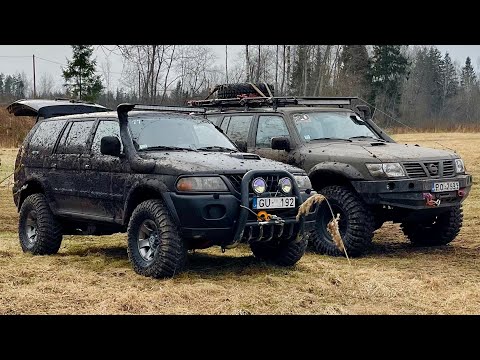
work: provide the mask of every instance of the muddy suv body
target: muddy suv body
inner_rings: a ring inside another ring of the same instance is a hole
[[[64,234],[87,234],[100,235],[126,231],[128,235],[128,255],[136,272],[147,276],[160,277],[172,276],[183,268],[187,250],[218,245],[225,249],[247,242],[256,256],[286,266],[295,264],[304,253],[306,245],[304,233],[315,226],[315,208],[305,217],[296,220],[299,205],[312,194],[306,173],[300,169],[251,154],[240,152],[231,141],[203,116],[191,113],[191,109],[137,106],[125,104],[119,106],[116,112],[88,113],[48,118],[38,121],[26,138],[18,154],[15,166],[14,201],[20,213],[19,234],[22,250],[36,254],[52,254],[58,251]],[[270,202],[271,208],[263,209],[265,218],[256,215]],[[306,186],[300,188],[296,181]]]
[[[314,189],[327,197],[336,213],[340,213],[340,227],[347,249],[351,255],[360,255],[371,243],[374,231],[386,221],[399,222],[406,236],[415,244],[428,245],[447,244],[455,238],[461,227],[463,218],[461,204],[468,195],[473,178],[465,172],[465,167],[458,154],[453,152],[397,143],[371,120],[369,108],[363,105],[352,108],[352,98],[260,98],[247,97],[234,99],[217,99],[191,102],[192,106],[211,107],[207,117],[218,125],[241,149],[302,168],[308,173]],[[344,255],[334,244],[325,228],[331,216],[326,203],[319,209],[316,229],[310,239],[318,252],[333,255]]]

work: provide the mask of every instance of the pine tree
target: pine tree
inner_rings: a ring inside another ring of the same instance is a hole
[[[477,82],[476,75],[472,65],[470,57],[467,57],[466,60],[465,65],[462,69],[461,74],[461,87],[466,90],[470,90]]]
[[[398,105],[400,99],[401,87],[404,80],[408,65],[407,57],[401,51],[402,46],[398,45],[373,45],[373,52],[371,72],[372,80],[372,97],[376,104],[388,111],[392,113],[397,113]]]
[[[340,58],[340,62],[339,87],[338,92],[343,95],[355,95],[366,96],[370,90],[370,78],[369,73],[370,61],[367,50],[365,45],[344,45]]]
[[[96,60],[91,59],[93,52],[93,47],[90,45],[71,45],[73,52],[72,60],[68,61],[66,69],[62,69],[65,82],[64,86],[66,87],[67,91],[81,100],[94,101],[98,98],[103,88],[100,76],[95,74],[96,70]]]
[[[456,70],[454,64],[453,64],[448,52],[446,52],[443,61],[443,97],[445,100],[453,97],[456,95],[458,87],[458,80]]]

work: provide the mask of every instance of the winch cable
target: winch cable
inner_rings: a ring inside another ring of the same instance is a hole
[[[413,128],[402,122],[390,115],[363,99],[359,97],[357,98],[362,101],[366,104],[373,108],[374,108],[374,112],[372,116],[372,121],[376,110],[383,114],[394,121],[402,125],[416,133],[421,133],[421,132]],[[433,142],[443,147],[456,153],[456,150],[453,149],[446,146],[435,140],[433,140]]]

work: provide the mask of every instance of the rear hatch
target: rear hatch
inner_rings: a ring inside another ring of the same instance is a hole
[[[110,111],[110,109],[98,104],[65,99],[57,99],[53,100],[45,99],[22,99],[14,102],[7,106],[7,111],[16,116],[31,116],[39,118],[47,118],[66,115],[89,113],[98,112]]]

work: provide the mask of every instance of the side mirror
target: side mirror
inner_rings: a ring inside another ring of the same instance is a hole
[[[284,150],[288,152],[290,151],[290,143],[289,138],[285,137],[273,137],[271,141],[271,148],[274,150]]]
[[[365,105],[357,105],[356,108],[361,114],[363,114],[362,118],[363,120],[367,120],[371,119],[371,111],[369,106]]]
[[[235,143],[238,149],[242,152],[247,152],[247,143],[246,141],[238,140],[239,141],[235,141]]]
[[[101,154],[105,155],[109,155],[117,157],[121,156],[120,155],[121,149],[121,145],[120,141],[117,137],[113,136],[106,136],[101,138],[101,144],[100,148]]]

